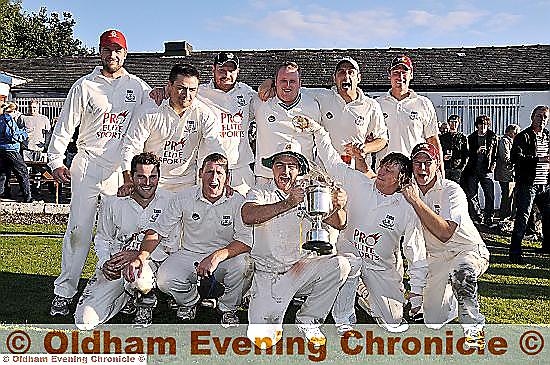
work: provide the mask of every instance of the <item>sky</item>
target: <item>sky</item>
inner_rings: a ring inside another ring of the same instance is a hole
[[[550,44],[549,18],[550,12],[550,0],[446,1],[419,0],[415,1],[391,0],[380,1],[354,0],[303,1],[299,0],[242,0],[224,1],[158,0],[154,1],[90,0],[81,1],[67,0],[22,0],[22,7],[29,12],[37,12],[43,5],[51,12],[71,12],[76,21],[75,36],[89,47],[97,47],[99,35],[105,30],[115,28],[121,30],[126,36],[130,52],[162,52],[166,41],[186,40],[196,50],[334,49],[403,47],[408,48],[492,46],[539,44]]]

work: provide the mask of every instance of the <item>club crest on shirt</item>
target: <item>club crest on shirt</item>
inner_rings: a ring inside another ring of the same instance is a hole
[[[388,118],[388,114],[387,113],[383,113],[383,118],[386,119]]]
[[[133,90],[131,89],[127,89],[126,92],[125,98],[125,102],[136,102],[136,95],[135,95]]]
[[[224,215],[222,216],[221,225],[224,226],[228,226],[232,224],[231,216],[229,215]]]
[[[153,213],[150,218],[149,220],[151,223],[156,222],[157,218],[158,218],[162,211],[159,209],[153,209]]]
[[[359,126],[365,125],[364,124],[364,116],[357,116],[357,118],[355,120],[355,124]]]
[[[245,106],[246,104],[246,100],[245,100],[243,95],[237,95],[237,102],[239,106]]]
[[[268,117],[268,122],[275,122],[276,119],[275,116],[271,115]]]
[[[332,119],[334,116],[330,111],[326,113],[326,117],[329,119]]]
[[[389,214],[387,214],[380,224],[381,227],[384,228],[392,230],[394,229],[395,219],[395,217]]]
[[[411,111],[409,117],[412,120],[414,120],[418,118],[418,112],[414,111]]]
[[[440,205],[438,204],[434,204],[434,210],[438,216],[439,214],[440,216]]]
[[[193,221],[194,219],[195,221],[200,219],[200,217],[198,213],[194,212],[191,217],[192,217]]]
[[[185,126],[185,132],[196,132],[197,130],[196,122],[193,120],[188,120]]]

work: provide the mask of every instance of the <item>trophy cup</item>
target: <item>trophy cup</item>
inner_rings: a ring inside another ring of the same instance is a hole
[[[332,210],[332,206],[331,187],[324,185],[319,181],[311,180],[309,184],[306,188],[307,205],[306,208],[306,217],[312,222],[312,229],[306,233],[306,241],[302,246],[303,249],[317,252],[320,255],[332,254],[333,247],[329,239],[329,232],[323,228],[322,223],[323,219],[327,217]]]

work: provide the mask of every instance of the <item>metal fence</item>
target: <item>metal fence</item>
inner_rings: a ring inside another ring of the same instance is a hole
[[[473,132],[475,129],[474,123],[477,116],[482,115],[488,115],[492,121],[490,128],[498,135],[503,135],[507,125],[514,123],[519,124],[520,95],[484,95],[482,96],[444,96],[443,101],[444,117],[446,121],[449,115],[455,114],[461,116],[462,122],[459,127],[462,132],[467,135]]]

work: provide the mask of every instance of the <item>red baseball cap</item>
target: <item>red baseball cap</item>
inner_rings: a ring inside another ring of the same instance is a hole
[[[409,70],[413,71],[413,63],[410,57],[407,56],[403,54],[400,54],[393,58],[393,59],[388,70],[390,71],[394,69],[395,67],[399,66],[403,66]]]
[[[100,37],[100,43],[99,45],[100,47],[109,45],[114,44],[121,46],[123,48],[127,49],[127,45],[125,37],[120,31],[116,30],[106,30]]]
[[[411,155],[411,159],[414,159],[418,154],[423,153],[427,154],[432,160],[440,161],[439,160],[439,152],[437,148],[432,144],[430,143],[424,142],[416,145],[413,149]]]

